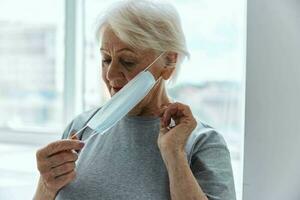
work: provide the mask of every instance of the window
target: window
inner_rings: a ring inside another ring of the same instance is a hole
[[[14,0],[1,0],[0,3],[0,161],[0,199],[31,199],[35,190],[38,177],[38,173],[35,162],[35,151],[40,146],[26,144],[27,141],[31,143],[43,143],[38,137],[42,135],[46,136],[51,134],[44,134],[45,131],[53,134],[52,129],[57,130],[65,125],[63,118],[64,106],[63,108],[64,80],[64,1],[58,0],[45,0],[41,1],[37,0],[20,1]],[[19,137],[23,134],[26,141]],[[14,142],[8,144],[6,141]]]
[[[63,119],[63,100],[62,96],[64,91],[63,83],[64,73],[64,10],[64,2],[57,0],[56,1],[50,0],[43,1],[33,0],[23,2],[12,0],[2,0],[0,3],[0,70],[1,77],[0,82],[0,114],[0,127],[11,129],[27,129],[31,127],[39,127],[48,128],[56,126],[62,127]]]

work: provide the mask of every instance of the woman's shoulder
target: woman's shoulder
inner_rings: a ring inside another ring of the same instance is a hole
[[[197,126],[191,134],[188,139],[186,146],[186,151],[189,156],[190,154],[190,156],[189,160],[193,154],[199,151],[204,151],[209,148],[220,148],[224,150],[228,151],[227,145],[223,136],[215,129],[209,125],[199,120],[197,120]]]
[[[63,139],[68,138],[68,137],[72,132],[80,130],[83,126],[84,127],[87,123],[94,115],[100,108],[101,107],[96,107],[98,108],[93,108],[83,112],[74,117],[74,119],[68,124],[63,133],[62,139],[63,137]]]
[[[204,122],[198,121],[198,125],[195,131],[198,132],[199,136],[198,140],[196,141],[200,144],[199,145],[203,144],[204,145],[215,145],[225,147],[227,147],[225,140],[221,133],[217,130]]]

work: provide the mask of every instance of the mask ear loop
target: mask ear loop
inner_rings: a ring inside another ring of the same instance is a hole
[[[151,64],[146,67],[143,71],[147,71],[158,59],[166,52],[162,52]]]
[[[146,71],[159,59],[165,52],[162,52],[154,61],[143,70],[145,72]],[[155,82],[155,84],[158,84],[156,83],[162,79],[161,75]]]

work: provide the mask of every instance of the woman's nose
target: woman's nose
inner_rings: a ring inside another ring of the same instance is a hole
[[[112,62],[109,66],[106,72],[106,79],[111,81],[112,80],[116,79],[117,78],[121,78],[122,76],[122,71],[121,73],[120,68],[117,63]]]

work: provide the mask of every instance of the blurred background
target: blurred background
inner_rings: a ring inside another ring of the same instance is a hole
[[[11,0],[0,0],[0,199],[31,199],[33,195],[39,175],[36,168],[35,153],[37,149],[52,141],[59,139],[65,127],[77,114],[100,105],[107,100],[107,93],[101,80],[100,59],[99,46],[95,39],[95,27],[98,15],[116,0],[101,1],[97,0],[29,0],[25,1]],[[169,87],[169,94],[173,99],[190,105],[194,114],[201,120],[215,127],[225,138],[231,153],[237,196],[241,200],[242,191],[243,163],[243,155],[245,87],[246,0],[229,0],[225,1],[211,0],[171,0],[180,13],[184,30],[191,55],[191,59],[183,64],[177,82]]]

